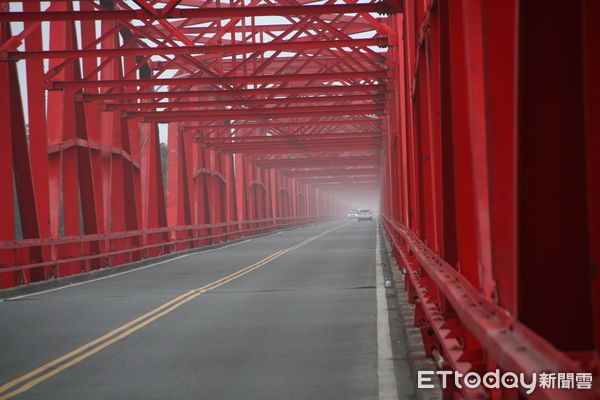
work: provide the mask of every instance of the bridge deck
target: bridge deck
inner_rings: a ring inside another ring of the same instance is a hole
[[[16,298],[0,303],[0,383],[15,384],[0,388],[0,398],[14,393],[16,398],[41,399],[167,399],[376,399],[396,392],[378,384],[378,321],[376,287],[376,228],[374,223],[335,221],[278,233],[183,257],[123,274],[43,293]],[[401,398],[410,396],[413,391],[407,366],[397,369]],[[13,381],[41,366],[44,367],[21,382]],[[76,354],[47,365],[74,350]]]

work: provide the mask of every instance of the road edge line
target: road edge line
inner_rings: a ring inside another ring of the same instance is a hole
[[[398,392],[394,359],[392,349],[389,322],[388,308],[381,256],[381,241],[378,223],[376,229],[376,248],[375,252],[376,282],[377,324],[377,343],[378,365],[378,378],[379,400],[398,400]]]

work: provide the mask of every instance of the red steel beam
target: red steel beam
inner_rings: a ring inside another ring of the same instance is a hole
[[[274,51],[284,51],[289,52],[295,50],[318,49],[348,47],[380,46],[387,46],[387,38],[374,38],[370,39],[332,40],[311,40],[276,42],[242,44],[234,45],[168,46],[126,48],[102,49],[87,49],[64,51],[13,51],[6,53],[6,60],[17,60],[31,58],[58,59],[69,58],[132,56],[175,55],[245,53],[251,52]]]
[[[269,61],[264,70],[271,73],[282,68],[288,68],[292,69],[303,68],[311,68],[319,72],[325,64],[331,65],[339,63],[341,53],[344,49],[335,48],[335,54],[326,57],[322,55],[323,51],[310,52],[312,51],[292,52],[292,56],[280,56],[281,53],[274,57],[271,55],[268,59]],[[194,55],[190,57],[179,58],[177,61],[179,66],[194,68],[200,62],[211,65],[220,65],[224,71],[233,70],[240,67],[240,61],[215,55]],[[174,61],[163,61],[157,59],[153,60],[151,68],[155,71],[160,71],[172,65]],[[379,65],[384,65],[386,60],[382,52],[376,52],[374,57],[372,53],[368,55],[369,62]],[[255,54],[248,54],[245,61],[263,59],[263,54],[259,52]],[[345,61],[359,67],[363,64],[361,59],[357,58],[353,59],[346,59]],[[366,50],[371,48],[369,47],[359,49],[361,54],[367,56]],[[320,63],[313,63],[316,55]],[[306,65],[307,61],[312,63]],[[313,39],[316,41],[320,39]],[[356,49],[350,48],[355,51]]]
[[[360,186],[372,186],[374,187],[380,185],[380,181],[375,179],[356,179],[358,180],[338,181],[329,182],[315,183],[316,186],[330,189],[331,188],[349,187]]]
[[[297,135],[295,139],[291,139],[289,136],[281,138],[274,136],[251,137],[248,141],[245,137],[237,138],[219,138],[200,140],[204,145],[212,149],[221,151],[239,153],[243,152],[248,153],[263,153],[282,154],[310,152],[349,151],[370,151],[379,150],[381,143],[381,136],[363,135],[359,136],[351,135],[344,137],[323,135],[323,138],[318,138],[318,134],[308,138],[303,138],[304,135]]]
[[[356,167],[338,166],[337,168],[329,167],[325,169],[295,169],[290,171],[286,171],[283,173],[287,176],[298,178],[304,178],[322,176],[335,176],[354,175],[371,174],[379,171],[379,169],[374,167],[361,167],[363,168]]]
[[[255,106],[273,104],[306,103],[341,102],[368,101],[382,102],[384,99],[384,95],[374,94],[369,95],[341,96],[322,96],[308,97],[288,98],[254,99],[234,100],[194,101],[156,102],[130,103],[104,103],[103,109],[110,111],[119,109],[128,110],[133,110],[149,108],[178,108],[199,107],[236,106]]]
[[[349,176],[330,176],[332,177],[324,176],[319,176],[313,177],[301,178],[301,181],[307,183],[314,183],[318,184],[327,183],[341,183],[354,182],[379,181],[379,174],[361,174],[363,175]]]
[[[228,115],[209,114],[201,117],[192,114],[188,115],[168,114],[170,112],[157,112],[153,115],[144,117],[143,122],[180,122],[187,121],[200,122],[204,119],[219,121],[227,120],[246,121],[250,120],[254,121],[263,119],[270,120],[277,118],[307,118],[319,116],[326,117],[331,116],[354,115],[372,115],[379,112],[371,110],[344,110],[336,111],[312,112],[310,116],[299,112],[292,113],[270,114],[260,113],[260,109],[257,112],[248,114],[238,114],[232,113]]]
[[[313,106],[296,107],[272,108],[224,110],[220,109],[212,110],[193,110],[153,112],[128,112],[127,115],[131,117],[153,117],[162,114],[166,116],[195,116],[199,117],[206,116],[236,116],[259,115],[272,116],[280,114],[288,115],[298,113],[309,113],[318,112],[323,113],[339,111],[346,111],[351,114],[356,111],[365,112],[375,112],[382,111],[383,107],[379,104],[359,104],[357,105],[343,105]]]
[[[348,191],[359,190],[363,193],[367,193],[372,194],[376,196],[381,190],[381,185],[375,184],[363,184],[353,185],[349,184],[345,186],[328,187],[320,186],[319,189],[327,193],[334,195],[338,195],[347,196]],[[339,211],[339,207],[337,210]]]
[[[328,26],[337,30],[342,30],[347,34],[367,32],[373,31],[374,29],[372,24],[356,21],[354,21],[350,26],[339,18],[338,19],[326,22]],[[218,33],[223,30],[223,27],[214,26],[200,27],[187,25],[179,27],[179,30],[185,34],[191,36],[198,36],[199,34]],[[265,32],[271,34],[275,32],[282,32],[290,29],[290,24],[272,24],[268,25],[254,25],[251,30],[256,34]],[[239,32],[248,32],[248,26],[237,25],[228,27],[228,32],[232,33]],[[162,30],[157,27],[158,32]],[[1,4],[4,0],[0,0]]]
[[[331,14],[377,13],[386,14],[395,11],[385,4],[377,3],[370,4],[323,5],[311,6],[266,6],[254,7],[250,6],[244,7],[202,8],[176,8],[165,14],[160,13],[154,16],[143,10],[71,11],[20,12],[0,12],[0,22],[35,21],[82,21],[91,20],[95,21],[116,20],[137,20],[184,19],[226,19],[236,17],[267,16],[307,16]]]
[[[257,166],[265,168],[289,169],[304,168],[329,167],[334,166],[377,166],[380,160],[378,156],[374,156],[337,156],[334,158],[318,158],[310,157],[284,158],[265,160],[255,160],[254,162]]]
[[[371,138],[372,139],[381,139],[381,135],[369,132],[355,132],[351,133],[338,133],[316,134],[281,135],[269,136],[264,135],[258,136],[214,137],[196,137],[195,141],[200,143],[211,144],[255,143],[265,144],[265,142],[271,143],[284,142],[294,143],[298,142],[303,143],[314,141],[333,140],[345,140],[358,138],[363,139]]]
[[[349,109],[342,109],[323,111],[310,111],[310,116],[301,110],[288,111],[284,108],[274,110],[279,110],[275,112],[271,110],[237,110],[225,112],[219,112],[209,113],[212,111],[220,111],[214,110],[192,112],[182,111],[144,112],[131,112],[127,114],[133,118],[144,118],[144,121],[149,122],[153,121],[157,122],[180,121],[201,121],[202,119],[215,120],[255,120],[260,119],[287,118],[293,117],[300,118],[305,118],[318,116],[349,115],[364,115],[383,114],[382,108],[366,107],[356,107]],[[297,109],[310,107],[294,107]]]
[[[152,99],[198,97],[198,98],[211,96],[230,97],[245,95],[249,96],[264,95],[274,95],[297,94],[305,95],[312,94],[351,93],[349,92],[374,92],[383,93],[387,92],[386,85],[380,84],[369,84],[365,85],[323,86],[293,87],[283,87],[252,89],[208,90],[196,90],[180,91],[176,90],[165,92],[144,92],[122,93],[84,93],[82,97],[84,101],[107,100],[136,99]]]
[[[185,126],[181,127],[185,131],[202,131],[218,129],[224,129],[228,130],[235,129],[253,129],[262,128],[266,129],[273,128],[292,128],[318,126],[333,126],[338,127],[350,125],[366,125],[377,124],[381,122],[381,120],[376,118],[363,118],[365,117],[353,120],[345,119],[311,121],[271,123],[238,123],[226,125]]]
[[[193,85],[224,84],[231,84],[266,83],[296,81],[333,81],[362,80],[371,79],[376,80],[385,78],[387,74],[386,70],[376,70],[374,71],[352,72],[342,72],[311,74],[285,74],[266,76],[232,76],[181,78],[165,79],[167,78],[147,79],[98,80],[70,81],[54,81],[48,82],[49,89],[80,88],[116,87],[155,86]]]
[[[211,146],[212,149],[228,153],[261,154],[299,154],[329,152],[346,152],[369,151],[374,152],[380,150],[380,144],[366,143],[362,143],[330,144],[306,145],[299,145],[271,146],[267,147],[261,146],[236,145],[222,146]]]

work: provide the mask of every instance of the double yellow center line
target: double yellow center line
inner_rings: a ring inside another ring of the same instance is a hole
[[[145,314],[66,354],[23,375],[0,386],[0,400],[8,399],[25,392],[44,381],[74,365],[128,336],[147,325],[203,294],[213,290],[253,271],[271,262],[285,254],[304,246],[348,224],[348,222],[309,238],[295,245],[272,254],[261,260],[209,284],[187,292],[167,302]],[[19,386],[10,392],[6,392],[17,386]]]

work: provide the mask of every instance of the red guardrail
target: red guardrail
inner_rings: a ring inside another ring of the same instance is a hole
[[[27,239],[12,241],[0,241],[0,288],[5,288],[114,266],[184,250],[201,247],[255,234],[259,234],[281,229],[322,221],[330,217],[324,216],[314,217],[291,217],[231,222],[205,225],[194,225],[130,231],[116,233],[36,239]]]
[[[405,274],[405,284],[409,299],[415,306],[415,323],[421,330],[426,353],[430,356],[438,350],[443,356],[444,369],[451,369],[464,374],[470,371],[483,371],[499,368],[504,371],[528,374],[544,372],[573,373],[584,372],[579,362],[558,350],[543,338],[518,321],[504,309],[485,298],[454,268],[442,259],[405,226],[384,215],[382,219],[385,230],[392,245],[393,254],[398,261]],[[547,399],[598,399],[598,393],[569,390],[547,390],[537,389],[534,398]],[[469,389],[464,386],[461,390],[465,398],[490,398],[483,388]]]

